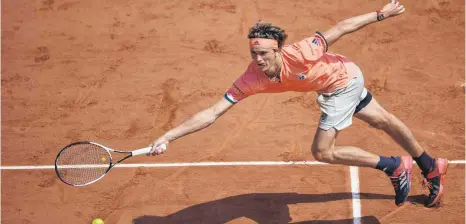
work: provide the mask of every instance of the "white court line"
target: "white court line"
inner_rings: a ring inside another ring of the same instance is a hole
[[[466,160],[453,160],[451,161],[447,162],[450,164],[466,164]]]
[[[265,166],[288,165],[328,165],[325,163],[314,161],[292,161],[288,162],[282,161],[253,161],[245,162],[204,162],[182,163],[161,163],[145,164],[141,163],[133,164],[117,164],[114,168],[126,168],[149,167],[157,167],[161,168],[166,167],[188,167],[211,166]],[[54,165],[43,165],[41,166],[1,166],[0,170],[20,170],[43,169],[54,169]],[[97,165],[94,167],[101,167],[101,165]]]
[[[359,180],[359,176],[358,167],[352,166],[350,168],[351,192],[352,192],[352,199],[353,219],[353,224],[361,224],[361,208],[360,197]]]
[[[132,168],[145,167],[152,168],[175,167],[191,167],[214,166],[266,166],[289,165],[328,165],[330,164],[314,161],[291,161],[287,162],[283,161],[252,161],[248,162],[246,161],[244,162],[203,162],[181,163],[159,163],[145,164],[141,163],[131,164],[117,164],[114,168]],[[54,169],[54,165],[41,165],[37,166],[0,166],[0,170],[17,170]],[[466,164],[466,160],[453,160],[448,162],[451,164]],[[95,166],[100,167],[101,165]]]

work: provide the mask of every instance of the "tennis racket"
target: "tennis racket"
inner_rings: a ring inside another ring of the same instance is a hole
[[[148,147],[131,151],[125,151],[115,150],[94,142],[86,141],[84,142],[75,142],[63,148],[58,154],[55,161],[55,171],[60,180],[69,185],[74,186],[85,186],[96,182],[101,179],[116,165],[129,158],[135,156],[149,153],[152,147]],[[113,162],[112,157],[112,153],[124,154],[125,156],[116,162]],[[166,147],[166,145],[162,145],[161,147]]]

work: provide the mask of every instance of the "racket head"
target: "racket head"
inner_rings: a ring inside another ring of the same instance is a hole
[[[55,171],[60,180],[65,183],[72,186],[85,186],[96,182],[105,176],[105,174],[112,168],[112,159],[109,148],[96,143],[88,141],[84,141],[82,142],[76,142],[68,145],[60,150],[55,160]]]

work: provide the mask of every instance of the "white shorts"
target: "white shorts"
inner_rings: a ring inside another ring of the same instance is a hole
[[[355,77],[351,79],[346,87],[338,89],[331,93],[326,93],[318,94],[317,101],[321,110],[321,115],[319,123],[319,128],[325,130],[332,128],[334,128],[339,131],[351,125],[352,123],[352,117],[361,101],[366,100],[366,96],[370,96],[369,101],[373,98],[364,86],[364,78],[362,73],[358,68],[358,72]],[[367,101],[363,107],[367,105]]]

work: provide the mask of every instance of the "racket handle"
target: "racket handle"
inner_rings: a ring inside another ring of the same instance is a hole
[[[135,156],[149,153],[151,151],[151,147],[148,147],[144,148],[132,151],[132,156]]]
[[[151,151],[151,147],[147,147],[145,148],[140,149],[133,151],[132,152],[132,156],[138,156],[136,155],[146,154],[150,152]],[[166,149],[166,144],[162,144],[162,145],[159,146],[162,147],[165,149]]]

